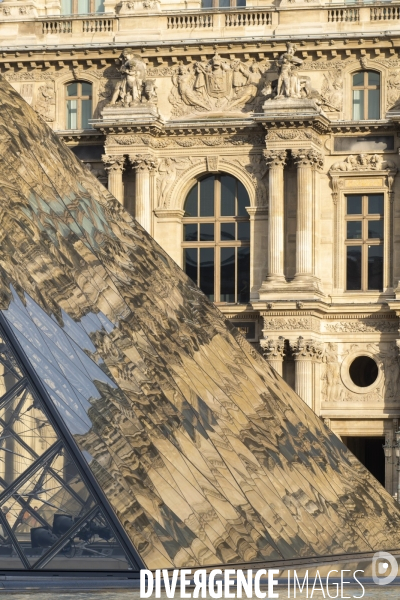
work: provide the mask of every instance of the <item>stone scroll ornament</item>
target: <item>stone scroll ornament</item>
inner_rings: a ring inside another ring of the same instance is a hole
[[[137,106],[143,104],[156,104],[157,100],[157,96],[155,80],[147,78],[147,68],[141,57],[134,53],[134,49],[125,48],[122,53],[119,59],[121,64],[120,69],[121,79],[117,83],[114,89],[110,103],[111,106],[116,105],[127,107]]]
[[[172,116],[181,116],[192,113],[203,112],[241,110],[255,110],[255,100],[262,86],[263,72],[263,67],[255,62],[248,65],[236,59],[230,60],[223,58],[216,53],[210,60],[192,63],[188,65],[180,64],[173,75],[173,89],[169,96],[169,102],[173,105]]]

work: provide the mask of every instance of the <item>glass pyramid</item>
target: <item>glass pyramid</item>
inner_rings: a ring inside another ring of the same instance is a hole
[[[155,242],[107,192],[5,81],[0,79],[0,552],[2,569],[130,570],[227,564],[349,554],[400,548],[400,512],[395,502],[334,435],[261,358]]]

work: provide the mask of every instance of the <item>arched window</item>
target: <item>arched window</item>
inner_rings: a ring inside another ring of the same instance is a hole
[[[380,119],[380,73],[373,71],[364,71],[353,74],[352,79],[352,104],[353,120],[365,120]]]
[[[85,82],[76,82],[66,85],[66,129],[85,129],[89,128],[89,121],[92,117],[92,84]]]
[[[184,205],[185,213],[183,220],[183,258],[184,270],[213,302],[244,303],[249,302],[250,284],[250,221],[246,208],[250,203],[247,192],[242,183],[230,175],[222,174],[204,178],[198,181],[189,192]]]

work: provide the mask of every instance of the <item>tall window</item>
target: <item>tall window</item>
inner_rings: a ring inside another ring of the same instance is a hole
[[[380,119],[380,74],[373,71],[364,71],[353,74],[352,83],[353,120],[363,120]]]
[[[61,0],[61,15],[81,14],[102,13],[104,12],[104,0]]]
[[[246,7],[246,0],[201,0],[201,8],[219,8],[240,7]]]
[[[92,84],[85,82],[75,82],[66,86],[66,129],[85,129],[89,128],[89,121],[92,117]]]
[[[347,279],[347,290],[359,290],[363,291],[372,290],[382,291],[383,287],[383,246],[384,224],[384,194],[370,194],[368,195],[347,195],[346,200],[346,227]]]
[[[184,270],[212,301],[234,303],[245,303],[249,302],[250,282],[250,222],[246,207],[250,204],[248,194],[241,182],[229,175],[217,175],[204,178],[194,185],[186,198],[183,225],[183,256]]]

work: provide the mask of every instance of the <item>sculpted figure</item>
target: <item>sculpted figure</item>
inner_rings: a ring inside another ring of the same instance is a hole
[[[294,44],[287,42],[287,51],[278,59],[279,73],[277,88],[277,94],[276,98],[289,97],[300,98],[300,81],[297,69],[303,62],[303,60],[294,56],[297,47]]]
[[[339,400],[338,390],[340,379],[340,372],[337,353],[337,345],[334,343],[328,343],[323,357],[323,361],[326,365],[325,372],[323,378],[325,381],[325,395],[327,403]]]
[[[35,109],[45,122],[49,122],[53,121],[55,117],[55,95],[54,86],[52,81],[47,81],[46,84],[39,87],[37,97],[35,104]]]
[[[173,83],[178,89],[178,91],[183,101],[187,104],[209,110],[210,107],[202,100],[201,95],[196,92],[193,88],[193,74],[189,67],[180,64],[177,74],[173,76]]]
[[[121,81],[117,83],[112,96],[110,104],[114,105],[118,102],[125,106],[128,106],[133,103],[137,103],[141,102],[145,99],[144,92],[146,77],[146,66],[139,56],[134,54],[133,50],[128,48],[123,51],[120,59],[122,64],[120,69],[121,77]]]

